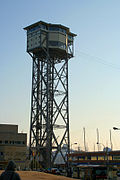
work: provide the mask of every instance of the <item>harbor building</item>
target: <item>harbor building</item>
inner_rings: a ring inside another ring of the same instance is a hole
[[[27,134],[25,133],[18,133],[18,125],[4,124],[0,124],[0,167],[1,169],[5,167],[9,160],[14,160],[16,164],[18,169],[24,169],[26,165],[25,162],[26,162],[27,148]]]
[[[89,177],[93,178],[94,180],[93,175],[99,176],[99,180],[102,175],[103,180],[104,179],[109,178],[113,179],[117,177],[117,172],[120,172],[120,150],[118,151],[109,151],[109,148],[105,148],[104,151],[84,152],[86,151],[84,151],[78,152],[78,151],[71,153],[68,155],[69,159],[69,164],[70,162],[72,169],[73,167],[73,177],[80,178],[81,178],[85,177],[86,179]],[[104,174],[104,178],[103,179],[103,174]],[[97,177],[96,178],[97,180]]]

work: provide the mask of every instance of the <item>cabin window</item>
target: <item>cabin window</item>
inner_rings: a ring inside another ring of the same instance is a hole
[[[69,35],[68,36],[68,40],[73,40],[73,36]]]
[[[61,28],[59,28],[59,31],[65,33],[66,35],[66,30]]]
[[[35,31],[41,28],[40,27],[39,25],[37,26],[36,26],[28,30],[27,29],[27,33],[30,33]]]
[[[59,48],[66,49],[66,45],[64,43],[57,41],[49,41],[49,46],[58,46]]]
[[[50,29],[48,30],[53,31],[59,31],[59,28],[57,27],[52,26],[48,28]]]
[[[41,24],[41,26],[40,24],[41,29],[45,29],[46,30],[47,29],[46,25]]]
[[[66,34],[66,30],[65,29],[53,26],[52,26],[48,28],[50,29],[48,30],[53,31],[58,31]]]
[[[58,43],[60,48],[65,49],[66,49],[66,44],[65,44],[61,42]]]
[[[58,41],[49,41],[49,46],[58,46]]]

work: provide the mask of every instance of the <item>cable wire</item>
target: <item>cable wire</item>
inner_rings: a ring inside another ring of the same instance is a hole
[[[92,58],[91,60],[101,64],[109,67],[115,69],[120,70],[120,65],[115,64],[110,62],[108,62],[105,60],[101,58],[87,53],[80,51],[79,51],[81,56],[83,56],[87,57]]]

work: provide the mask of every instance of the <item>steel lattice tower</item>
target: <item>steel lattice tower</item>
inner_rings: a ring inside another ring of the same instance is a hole
[[[27,30],[27,51],[32,58],[33,63],[32,76],[32,84],[31,107],[30,134],[30,153],[34,152],[35,156],[43,167],[51,167],[55,164],[58,154],[61,154],[62,159],[65,164],[68,164],[67,155],[69,152],[70,147],[69,126],[69,112],[68,89],[68,61],[73,55],[73,41],[75,34],[71,33],[68,28],[59,24],[50,24],[40,21],[23,29]],[[65,152],[61,151],[64,147]]]

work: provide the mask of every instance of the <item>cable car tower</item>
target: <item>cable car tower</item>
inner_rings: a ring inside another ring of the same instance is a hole
[[[76,35],[70,32],[69,28],[59,24],[52,24],[40,21],[29,26],[24,28],[27,32],[27,51],[32,58],[33,65],[32,72],[32,83],[31,106],[30,134],[30,152],[34,152],[35,156],[43,167],[52,167],[56,163],[58,154],[61,155],[62,161],[66,166],[68,162],[67,158],[67,154],[69,154],[70,148],[69,125],[69,113],[68,90],[68,60],[73,57],[73,46],[74,38]]]

